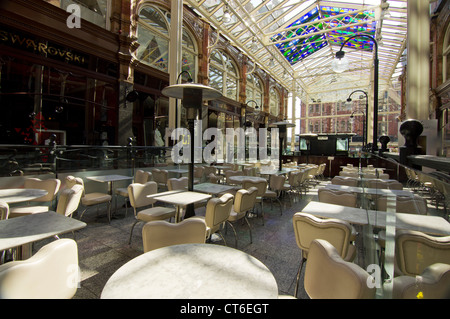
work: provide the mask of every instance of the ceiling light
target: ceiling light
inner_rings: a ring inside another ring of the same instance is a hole
[[[225,23],[229,23],[231,20],[231,15],[229,11],[228,6],[226,6],[222,19],[222,22]]]
[[[334,59],[331,66],[333,71],[337,73],[341,73],[347,70],[348,70],[349,62],[348,58],[345,57],[345,52],[341,50],[335,54],[336,59]]]

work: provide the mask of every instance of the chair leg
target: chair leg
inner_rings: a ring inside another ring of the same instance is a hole
[[[227,246],[227,243],[224,237],[220,231],[217,232],[223,241],[225,246]]]
[[[294,293],[294,297],[297,298],[298,298],[298,287],[300,279],[300,277],[304,262],[306,262],[306,259],[302,257],[302,258],[297,275],[296,282],[295,290]]]
[[[264,215],[263,204],[263,200],[262,198],[260,203],[261,207],[261,213],[263,227],[265,225],[264,220]]]
[[[247,218],[247,216],[244,217],[244,218],[249,228],[250,241],[251,245],[253,241],[252,240],[252,233],[251,226]]]
[[[107,208],[107,212],[108,222],[110,223],[112,218],[111,213],[111,202],[112,201],[108,202]]]
[[[278,203],[280,207],[280,214],[282,217],[282,204],[279,198],[278,197],[274,199],[278,202]],[[273,204],[273,197],[271,200],[271,204]]]
[[[115,197],[115,212],[117,212],[117,206],[118,208],[117,203],[117,199],[118,195],[117,194],[113,197]]]
[[[235,229],[232,223],[228,221],[227,222],[231,227],[234,233],[235,239],[235,246],[237,249],[237,243],[238,239],[237,238],[237,234]]]
[[[85,212],[87,211],[87,207],[86,207],[81,214],[79,220],[81,221],[82,218]]]
[[[133,230],[136,224],[140,222],[140,220],[136,220],[131,229],[130,234],[128,245],[132,244],[131,243],[132,236]]]

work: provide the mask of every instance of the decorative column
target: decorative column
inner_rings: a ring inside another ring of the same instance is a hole
[[[131,13],[132,13],[131,0],[116,0],[112,3],[111,26],[111,31],[118,34],[119,38],[119,50],[118,54],[119,68],[119,84],[118,119],[118,145],[128,145],[128,139],[133,137],[132,127],[133,109],[133,104],[127,101],[126,96],[133,91],[134,75],[134,67],[137,62],[132,55],[139,45],[132,29]]]
[[[174,85],[177,84],[178,76],[181,72],[182,67],[181,63],[182,41],[183,10],[183,0],[171,0],[171,10],[170,31],[169,54],[169,65],[170,85]],[[180,107],[180,103],[176,103],[176,98],[169,98],[169,115],[168,128],[170,131],[177,127],[179,127],[181,114]]]
[[[406,119],[428,120],[429,116],[429,98],[430,76],[430,26],[429,1],[417,0],[409,0],[407,5],[408,21],[408,35],[407,51],[408,55],[407,78],[407,96]]]

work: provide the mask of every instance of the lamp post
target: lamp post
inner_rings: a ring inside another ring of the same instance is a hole
[[[377,140],[378,130],[378,97],[379,75],[379,69],[378,48],[378,44],[375,38],[369,35],[361,34],[357,34],[350,37],[345,41],[342,44],[339,51],[336,54],[336,58],[331,65],[334,72],[341,73],[347,70],[348,66],[348,60],[345,56],[345,52],[342,50],[345,44],[349,41],[354,38],[360,37],[364,37],[370,39],[374,44],[374,79],[373,92],[374,96],[373,117],[373,136],[372,151],[374,154],[377,150],[377,146],[378,138]]]
[[[365,120],[363,126],[363,149],[366,144],[367,146],[367,135],[368,137],[367,127],[366,127],[368,123],[368,95],[365,91],[361,90],[356,90],[352,92],[347,99],[348,103],[352,101],[351,96],[355,93],[359,92],[364,94],[366,99],[365,112],[362,113],[365,115]],[[352,117],[354,112],[351,115],[351,119]]]
[[[210,87],[201,84],[189,83],[177,84],[166,87],[162,90],[162,94],[165,96],[183,100],[183,105],[186,109],[186,114],[190,136],[190,155],[188,183],[188,190],[193,192],[194,168],[194,122],[198,115],[198,111],[202,109],[202,100],[211,100],[216,99],[222,96],[220,92]],[[187,218],[195,215],[193,204],[186,206],[185,218]]]
[[[278,127],[279,129],[279,171],[283,170],[282,169],[282,158],[283,142],[286,137],[287,133],[287,128],[290,127],[295,127],[295,124],[291,123],[286,120],[280,122],[276,122],[271,125],[271,127]]]
[[[354,118],[354,114],[358,112],[362,112],[364,117],[363,118],[363,136],[362,149],[364,149],[365,143],[365,137],[366,139],[365,130],[365,123],[366,113],[363,111],[358,109],[352,112],[350,117],[350,121],[353,122]]]

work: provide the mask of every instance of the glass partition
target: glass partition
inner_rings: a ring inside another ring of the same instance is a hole
[[[437,298],[434,290],[422,284],[430,278],[422,276],[427,267],[434,267],[434,271],[442,271],[450,267],[449,244],[450,226],[447,205],[450,187],[449,176],[445,173],[424,168],[413,168],[402,165],[393,160],[367,154],[370,158],[370,162],[378,163],[378,167],[368,164],[369,160],[359,159],[360,166],[353,169],[359,186],[353,190],[361,194],[360,207],[365,210],[368,223],[361,228],[361,235],[363,256],[361,266],[367,270],[375,279],[374,284],[377,288],[376,297],[386,299],[407,297],[412,298]],[[351,173],[352,169],[347,168],[342,170]],[[437,263],[445,264],[444,268],[440,267]]]
[[[55,174],[74,171],[106,170],[113,169],[131,169],[167,165],[170,161],[170,147],[140,146],[94,146],[76,145],[72,146],[64,145],[58,145],[52,146],[50,141],[49,145],[0,145],[0,155],[2,164],[0,168],[0,177],[4,177],[46,174],[51,173]]]

